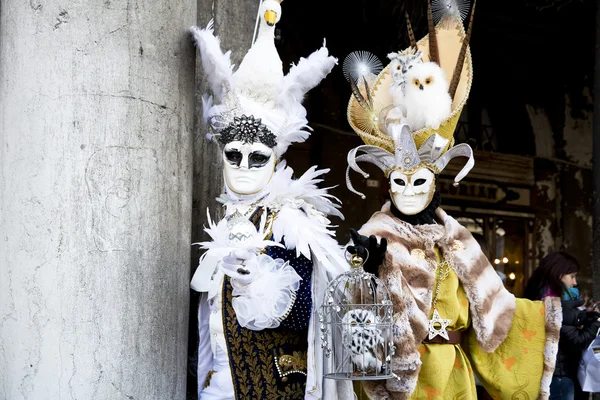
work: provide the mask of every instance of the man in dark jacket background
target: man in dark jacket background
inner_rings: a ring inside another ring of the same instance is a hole
[[[560,399],[584,399],[588,396],[581,391],[577,376],[578,366],[583,352],[595,338],[600,328],[600,313],[594,311],[590,312],[586,312],[583,306],[584,300],[562,300],[563,314],[563,321],[560,333],[560,337],[557,358],[554,374],[554,378],[558,378],[559,387],[562,380],[570,380],[574,383],[575,389],[574,394],[567,389],[563,392],[558,393],[558,396],[553,392],[549,400]],[[570,386],[565,384],[565,387]]]

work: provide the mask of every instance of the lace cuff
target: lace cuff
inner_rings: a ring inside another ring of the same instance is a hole
[[[293,307],[300,284],[301,278],[289,264],[281,259],[275,259],[263,254],[249,261],[253,265],[249,265],[249,269],[255,271],[256,275],[255,279],[248,285],[239,284],[235,279],[231,280],[233,290],[232,295],[237,297],[232,298],[232,305],[240,325],[248,329],[256,331],[275,328],[287,317]]]

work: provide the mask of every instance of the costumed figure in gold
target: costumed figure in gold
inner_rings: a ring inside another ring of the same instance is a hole
[[[357,163],[368,162],[378,166],[389,180],[391,200],[352,236],[354,243],[350,250],[366,257],[365,270],[376,273],[391,293],[394,314],[393,321],[395,352],[391,360],[395,378],[377,381],[364,381],[362,389],[370,399],[476,399],[475,374],[494,399],[526,399],[547,398],[555,360],[562,314],[559,299],[548,298],[543,302],[515,298],[503,285],[501,280],[469,231],[440,208],[440,195],[436,188],[436,178],[453,157],[465,157],[466,163],[455,179],[456,186],[474,166],[473,152],[467,144],[454,145],[454,131],[471,86],[473,70],[468,42],[473,21],[474,4],[466,33],[459,12],[445,12],[436,26],[429,7],[429,35],[417,42],[412,35],[410,49],[389,55],[391,61],[382,71],[369,71],[355,54],[345,66],[345,73],[354,91],[348,107],[348,122],[365,143],[349,152],[348,159],[347,183],[350,190],[360,195],[350,183],[351,170],[367,176]]]

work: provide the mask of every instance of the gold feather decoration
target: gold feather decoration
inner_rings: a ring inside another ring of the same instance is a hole
[[[373,82],[383,68],[381,62],[374,54],[364,51],[354,51],[347,56],[343,63],[343,74],[350,84],[353,96],[356,100],[353,112],[357,126],[363,131],[371,133],[377,131],[378,118],[375,113],[373,97],[371,93]]]
[[[359,87],[354,79],[349,79],[350,84],[352,91],[353,94],[362,108],[366,111],[372,111],[372,109],[371,105],[364,97],[360,91]]]
[[[410,47],[415,49],[415,51],[418,50],[417,43],[412,26],[410,20],[410,18],[408,12],[405,12],[405,16],[407,25],[407,29],[410,42]]]
[[[430,61],[434,62],[441,66],[440,61],[438,48],[437,35],[435,25],[433,20],[431,4],[428,0],[428,6],[427,13],[428,25],[429,47],[429,55]]]
[[[365,87],[366,99],[363,95],[357,83],[354,79],[349,79],[349,80],[353,95],[357,102],[357,107],[354,112],[356,124],[362,130],[369,133],[374,133],[377,129],[378,120],[373,107],[373,100],[370,92],[370,88],[365,78],[363,79]]]
[[[363,80],[365,88],[365,92],[367,97],[367,101],[369,108],[369,110],[373,111],[373,101],[368,83],[365,77],[363,77]]]
[[[465,35],[458,57],[456,65],[449,87],[449,94],[453,100],[459,84],[462,71],[472,31],[476,1],[474,0],[473,5],[471,12],[469,24],[466,35]]]

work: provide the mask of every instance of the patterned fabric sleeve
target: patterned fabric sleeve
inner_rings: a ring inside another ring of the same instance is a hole
[[[560,302],[553,298],[548,297],[545,302],[522,299],[517,299],[516,310],[508,336],[494,352],[488,353],[482,350],[471,331],[468,345],[474,366],[478,373],[486,390],[495,398],[502,399],[514,399],[514,397],[547,399],[549,395],[549,387],[553,372],[557,349],[561,318]]]
[[[300,282],[300,286],[296,294],[295,302],[289,314],[281,323],[282,326],[295,330],[302,330],[308,327],[312,309],[311,280],[313,265],[312,261],[303,256],[297,257],[295,250],[289,250],[279,247],[271,246],[266,253],[274,259],[279,258],[289,262],[290,265],[302,279]]]

